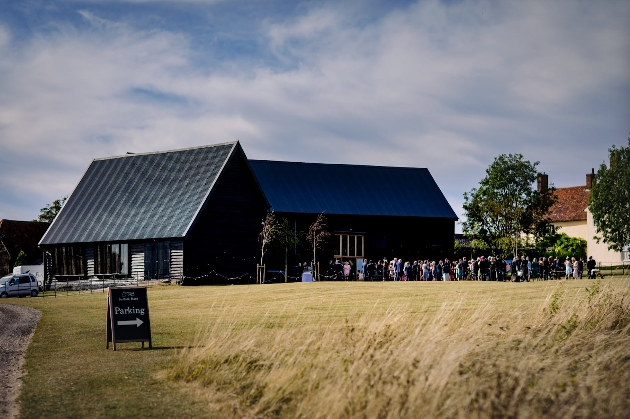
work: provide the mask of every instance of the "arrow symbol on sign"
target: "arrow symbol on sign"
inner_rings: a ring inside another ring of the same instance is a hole
[[[134,319],[136,320],[119,321],[116,323],[120,326],[129,325],[136,325],[138,328],[142,323],[143,325],[143,321],[138,318]]]

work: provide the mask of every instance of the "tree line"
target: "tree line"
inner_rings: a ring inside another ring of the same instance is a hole
[[[528,248],[544,249],[550,246],[565,252],[574,251],[574,255],[581,256],[579,248],[585,246],[585,241],[559,234],[548,218],[549,211],[557,200],[554,186],[539,189],[532,186],[539,175],[537,168],[539,162],[532,163],[519,154],[502,154],[494,159],[486,171],[486,176],[479,182],[479,186],[464,194],[463,207],[466,219],[462,222],[463,232],[471,241],[471,247],[485,250],[494,255],[519,255],[519,249]],[[630,138],[628,138],[628,147],[613,147],[609,149],[610,164],[608,168],[603,162],[597,171],[589,197],[588,208],[592,214],[597,233],[594,239],[606,243],[609,250],[620,251],[630,244]]]

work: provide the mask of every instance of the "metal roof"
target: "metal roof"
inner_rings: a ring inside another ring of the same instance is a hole
[[[329,214],[399,216],[457,219],[456,215],[431,175],[427,168],[384,167],[380,166],[303,163],[257,160],[248,160],[266,197],[274,211],[293,213],[319,213],[323,211]]]
[[[237,142],[171,151],[141,154],[132,154],[116,157],[93,160],[79,183],[39,244],[73,243],[123,241],[142,239],[169,238],[185,237],[207,200],[217,179],[235,148],[242,150]]]

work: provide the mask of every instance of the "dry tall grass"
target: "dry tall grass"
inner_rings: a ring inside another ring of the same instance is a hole
[[[242,321],[248,305],[214,307],[220,316],[212,326],[197,336],[197,345],[183,351],[169,372],[170,379],[190,383],[222,416],[261,418],[292,417],[313,418],[533,417],[629,417],[630,406],[630,306],[624,296],[628,285],[614,288],[599,282],[584,282],[589,288],[572,286],[559,282],[553,288],[545,287],[546,299],[533,308],[505,304],[498,299],[464,292],[456,299],[442,302],[438,309],[430,310],[425,303],[400,305],[393,302],[384,310],[374,301],[373,305],[334,301],[323,305],[318,313],[311,313],[300,300]]]

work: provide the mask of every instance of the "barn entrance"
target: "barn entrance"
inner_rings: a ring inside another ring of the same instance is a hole
[[[351,276],[354,279],[361,277],[363,273],[363,260],[365,256],[364,251],[365,238],[363,233],[343,233],[335,233],[334,238],[334,256],[336,260],[339,260],[343,263],[348,261],[351,265]]]

